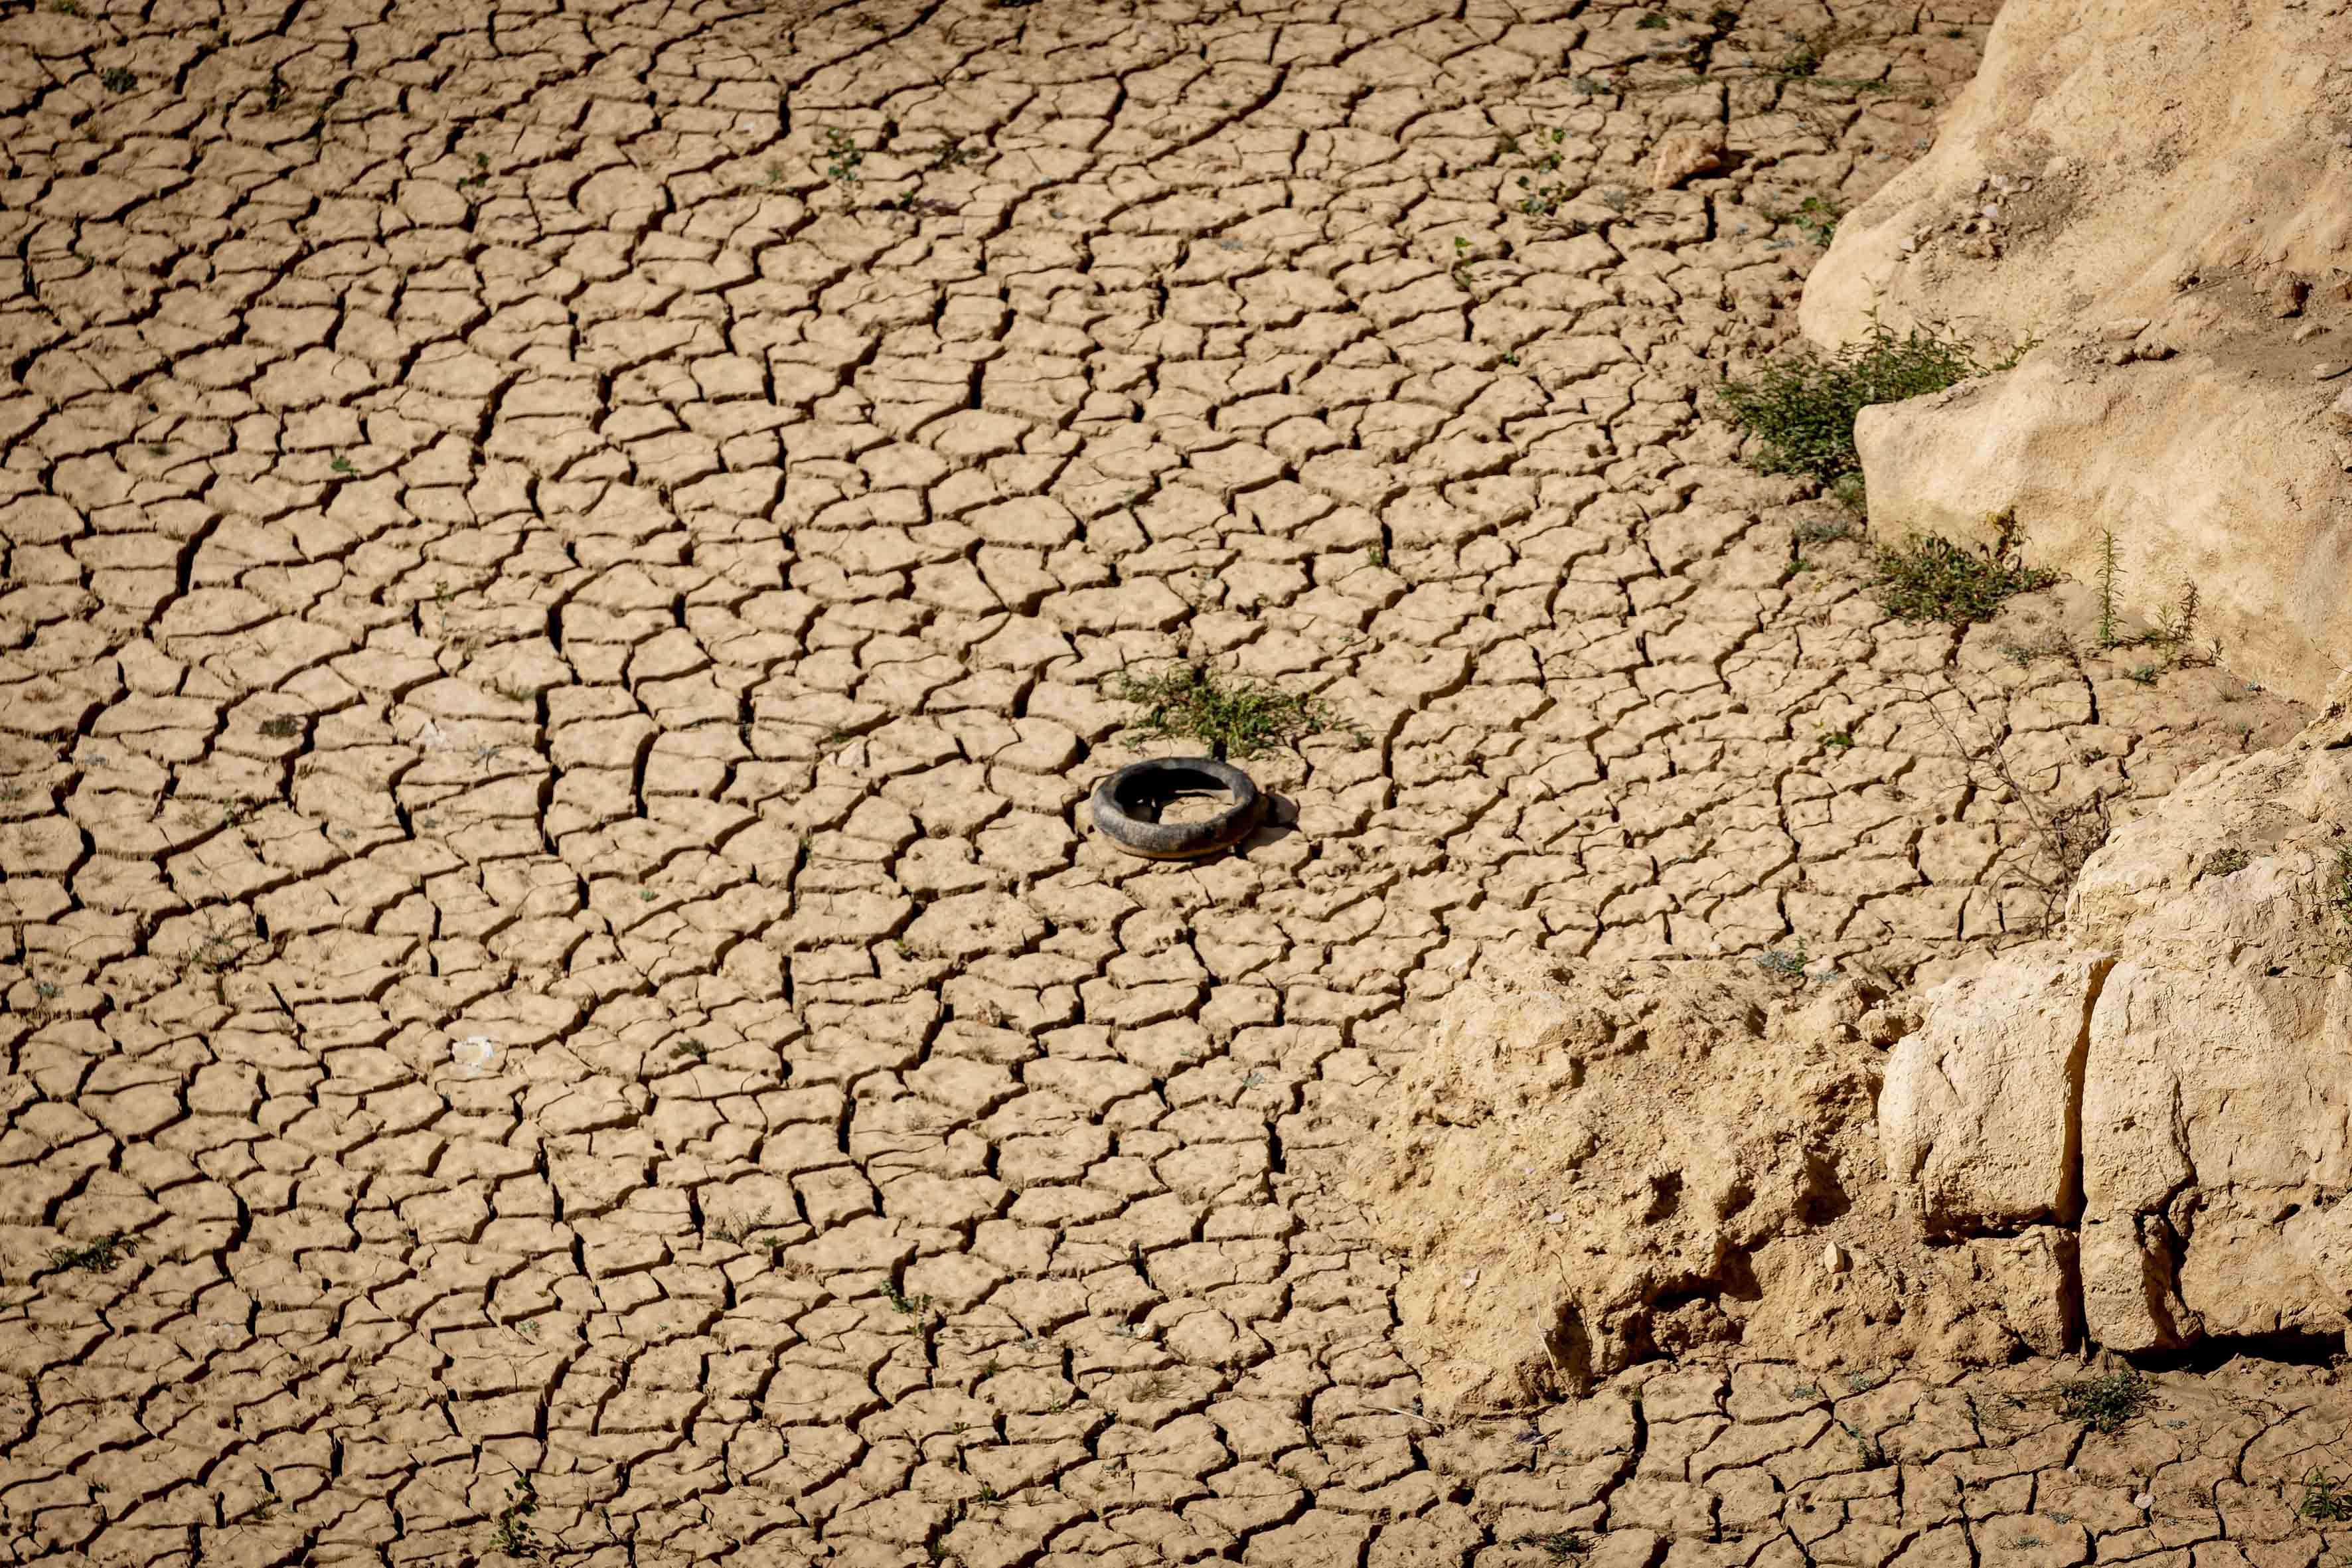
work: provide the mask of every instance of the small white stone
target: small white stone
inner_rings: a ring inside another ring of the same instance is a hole
[[[1567,1216],[1563,1212],[1552,1212],[1546,1216],[1548,1223],[1557,1225],[1564,1223]]]
[[[2142,1492],[2134,1497],[2132,1500],[2134,1507],[2143,1511],[2150,1510],[2155,1500],[2151,1493]]]
[[[1825,1272],[1834,1275],[1843,1272],[1847,1266],[1846,1254],[1833,1239],[1826,1243],[1822,1261]]]
[[[1479,1277],[1479,1270],[1472,1269],[1465,1272],[1462,1277],[1461,1283],[1465,1289],[1474,1288],[1476,1284]]]
[[[498,1055],[498,1047],[489,1037],[473,1036],[456,1040],[451,1047],[451,1060],[462,1071],[471,1073],[485,1070],[494,1062]]]

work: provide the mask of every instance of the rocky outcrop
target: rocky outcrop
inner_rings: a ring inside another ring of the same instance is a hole
[[[2308,701],[2352,658],[2352,447],[2331,410],[2352,357],[2352,14],[2305,6],[2158,5],[2151,0],[2009,0],[1990,34],[1981,71],[1954,102],[1931,151],[1849,214],[1806,287],[1800,318],[1809,337],[1824,346],[1855,340],[1873,323],[1942,322],[1982,343],[2042,342],[2013,370],[1930,398],[1866,410],[1856,427],[1874,529],[1974,537],[1987,513],[2013,509],[2040,561],[2087,578],[2110,531],[2121,546],[2125,606],[2150,619],[2197,584],[2204,633],[2220,640],[2233,668]]]
[[[2090,1007],[2109,965],[2107,958],[2043,942],[2014,952],[1988,973],[1950,982],[1926,1026],[1901,1041],[1891,1056],[1879,1107],[1882,1146],[1889,1176],[1917,1190],[1926,1226],[1936,1232],[2000,1228],[2074,1217],[2078,1194],[2075,1141]]]
[[[1426,1037],[1396,1077],[1352,1184],[1378,1240],[1403,1260],[1399,1335],[1434,1413],[1503,1407],[1571,1390],[1646,1355],[1729,1347],[1819,1367],[1898,1360],[1981,1363],[2088,1341],[2126,1352],[2175,1348],[2211,1337],[2342,1336],[2352,1324],[2352,677],[2293,745],[2205,768],[2149,814],[2120,827],[2081,872],[2056,937],[2009,950],[1906,1002],[1832,975],[1792,979],[1737,961],[1465,979],[1436,1004]]]
[[[1880,1128],[1891,1176],[1908,1184],[1925,1232],[1962,1236],[2035,1223],[2079,1231],[2082,1312],[2092,1341],[2123,1352],[2178,1348],[2209,1337],[2341,1336],[2352,1326],[2352,679],[2294,746],[2203,770],[2150,815],[2124,826],[2086,866],[2072,895],[2062,940],[2000,955],[1979,974],[1928,994],[1923,1027],[1896,1048],[1888,1063]],[[2071,1147],[2062,1183],[2080,1182],[2079,1221],[2069,1196],[2031,1212],[2050,1188],[2052,1148]]]

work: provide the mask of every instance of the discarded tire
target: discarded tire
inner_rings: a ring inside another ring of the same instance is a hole
[[[1091,808],[1097,826],[1118,846],[1131,854],[1154,858],[1183,858],[1206,855],[1237,843],[1257,826],[1265,812],[1265,797],[1245,773],[1225,763],[1207,758],[1162,758],[1130,764],[1101,782],[1093,792]],[[1155,821],[1157,808],[1178,795],[1213,788],[1223,791],[1233,801],[1228,808],[1205,819],[1178,822]]]

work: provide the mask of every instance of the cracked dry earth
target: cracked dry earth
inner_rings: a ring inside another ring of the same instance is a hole
[[[2031,833],[1920,707],[1937,682],[1990,704],[2020,769],[2056,791],[2147,798],[2200,761],[2284,735],[2295,714],[2206,668],[2143,678],[1886,617],[1793,484],[1748,475],[1699,393],[1777,342],[1813,238],[1787,215],[1867,190],[1918,147],[1987,20],[1968,7],[1841,14],[1791,5],[1692,16],[1528,5],[697,5],[42,3],[0,16],[5,127],[0,636],[0,1551],[14,1563],[1317,1563],[2083,1562],[2310,1568],[2322,1547],[2284,1489],[2337,1434],[2316,1373],[2175,1380],[2158,1411],[2111,1439],[2001,1398],[2047,1372],[1803,1389],[1794,1368],[1643,1371],[1576,1405],[1439,1427],[1391,1342],[1396,1267],[1370,1247],[1335,1178],[1423,1003],[1486,942],[1591,960],[1758,951],[1790,941],[1901,977],[2032,921]],[[1115,855],[1077,809],[1120,749],[1117,672],[1183,656],[1323,696],[1340,723],[1258,768],[1280,808],[1243,853],[1185,868]],[[1691,121],[1727,129],[1724,166],[1654,192],[1653,147]]]

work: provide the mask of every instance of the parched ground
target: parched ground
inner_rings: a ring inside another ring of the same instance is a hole
[[[2084,1438],[2021,1371],[1957,1387],[1677,1370],[1530,1416],[1439,1427],[1391,1342],[1394,1270],[1333,1182],[1414,1009],[1485,943],[1587,959],[1792,950],[1903,975],[2040,918],[2032,797],[2150,796],[2198,762],[2284,735],[2295,714],[2211,668],[2053,657],[2042,632],[1905,626],[1860,588],[1830,509],[1743,470],[1699,393],[1786,335],[1785,309],[1834,211],[1921,147],[1989,13],[1757,4],[1709,15],[1504,4],[730,5],[43,0],[0,16],[0,1560],[194,1564],[456,1562],[1063,1564],[1778,1563],[2312,1568],[2323,1548],[2294,1486],[2343,1431],[2312,1376],[2179,1382],[2123,1435]],[[1325,700],[1333,727],[1254,767],[1282,799],[1243,853],[1176,868],[1113,853],[1079,809],[1132,716],[1115,678],[1182,657]],[[2010,740],[1969,761],[1924,700],[1958,682]],[[1653,191],[1654,148],[1724,125],[1723,168]]]

